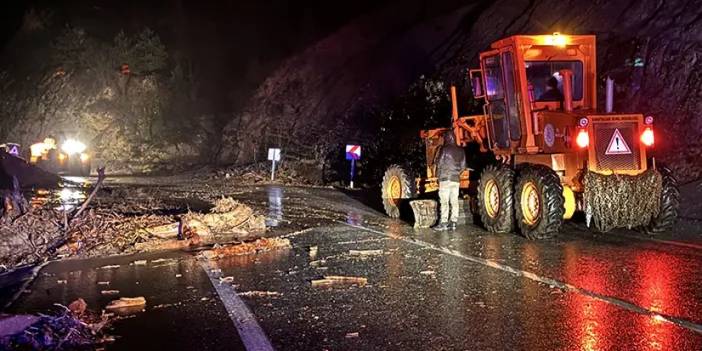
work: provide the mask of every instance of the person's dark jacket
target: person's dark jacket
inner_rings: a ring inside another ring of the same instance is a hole
[[[453,132],[448,131],[444,135],[444,144],[439,152],[437,159],[437,175],[439,182],[444,181],[451,181],[458,182],[460,179],[460,174],[466,167],[466,158],[464,149],[456,145]]]

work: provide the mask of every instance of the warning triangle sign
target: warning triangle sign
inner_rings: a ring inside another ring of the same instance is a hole
[[[9,151],[9,154],[16,155],[14,156],[19,156],[19,152],[18,147],[19,146],[13,145]]]
[[[608,155],[617,155],[632,154],[631,150],[625,141],[618,129],[615,129],[606,151],[605,154]]]

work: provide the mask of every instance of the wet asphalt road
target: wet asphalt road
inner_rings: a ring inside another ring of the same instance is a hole
[[[222,259],[204,269],[193,253],[178,252],[52,263],[43,268],[35,281],[8,310],[15,312],[41,312],[56,302],[66,304],[81,296],[92,306],[103,306],[113,298],[99,293],[107,288],[97,282],[110,281],[109,289],[120,290],[120,296],[146,296],[147,311],[115,323],[112,334],[119,336],[109,350],[159,349],[186,350],[252,349],[249,329],[243,331],[241,313],[251,312],[260,333],[275,349],[300,350],[420,349],[435,350],[702,350],[702,229],[697,222],[682,223],[677,232],[652,240],[629,231],[594,235],[580,223],[568,223],[558,238],[536,243],[515,235],[492,235],[472,225],[463,225],[454,233],[436,233],[430,230],[416,230],[402,221],[388,219],[374,209],[362,193],[322,189],[266,187],[244,187],[228,192],[267,214],[270,236],[284,235],[292,241],[293,249]],[[367,277],[367,286],[312,287],[310,281],[327,275]],[[375,250],[372,255],[354,256],[349,250]],[[247,311],[232,306],[231,299],[242,301]],[[147,260],[146,265],[135,265],[135,260]],[[219,282],[219,277],[231,277],[232,281]],[[256,295],[256,291],[269,292],[266,296]]]

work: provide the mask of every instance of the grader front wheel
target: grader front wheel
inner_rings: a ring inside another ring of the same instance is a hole
[[[409,172],[401,166],[397,165],[391,165],[386,171],[381,185],[382,199],[385,211],[390,218],[400,218],[400,209],[402,202],[413,197],[414,181]]]
[[[491,165],[485,168],[481,175],[478,188],[478,209],[482,223],[489,232],[498,233],[507,233],[512,231],[514,226],[513,191],[513,186],[514,172],[508,167]]]
[[[557,174],[549,168],[541,165],[527,165],[520,170],[516,186],[516,218],[521,232],[529,239],[535,240],[548,238],[554,236],[558,231],[563,221],[565,211],[563,189]]]

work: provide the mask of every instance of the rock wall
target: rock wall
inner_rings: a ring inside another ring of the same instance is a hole
[[[656,117],[656,156],[672,164],[683,181],[702,177],[702,116],[702,59],[702,9],[696,1],[617,1],[509,0],[465,2],[438,0],[432,2],[410,1],[391,3],[381,9],[357,19],[299,54],[288,59],[260,87],[236,125],[230,124],[227,134],[240,129],[242,121],[253,134],[230,138],[230,143],[252,150],[253,155],[260,154],[267,145],[288,145],[291,150],[303,150],[308,141],[329,142],[356,138],[358,130],[377,128],[377,124],[367,120],[377,108],[391,108],[392,97],[400,95],[422,74],[429,74],[432,78],[465,87],[466,69],[477,66],[477,54],[499,38],[515,34],[542,34],[556,31],[569,34],[595,34],[598,38],[598,78],[602,86],[607,75],[616,78],[615,110],[621,112],[639,112]]]

